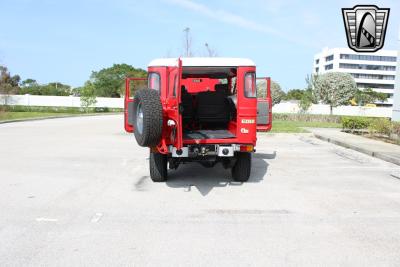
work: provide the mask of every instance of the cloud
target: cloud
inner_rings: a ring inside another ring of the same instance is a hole
[[[191,0],[166,0],[170,3],[192,11],[197,13],[219,21],[246,29],[261,33],[270,34],[278,37],[295,44],[304,46],[309,47],[315,48],[315,45],[311,44],[290,36],[269,26],[255,22],[244,17],[230,12],[225,10],[217,9],[212,9],[203,4],[197,3]]]

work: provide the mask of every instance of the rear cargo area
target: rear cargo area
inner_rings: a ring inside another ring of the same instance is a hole
[[[189,93],[186,87],[182,85],[181,100],[183,108],[182,118],[183,122],[183,138],[187,140],[196,139],[218,139],[235,138],[236,130],[236,108],[230,92],[228,84],[216,84],[215,87],[208,91]]]

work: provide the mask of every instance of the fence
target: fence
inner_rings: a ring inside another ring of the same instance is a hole
[[[51,106],[74,107],[80,107],[81,105],[79,97],[69,96],[48,96],[26,95],[13,95],[9,96],[4,96],[0,97],[0,104],[4,104],[6,100],[8,105],[40,106]],[[336,115],[362,116],[379,117],[392,117],[392,107],[369,107],[347,106],[341,106],[333,109],[333,114]],[[111,98],[97,97],[96,107],[123,108],[124,106],[124,102],[122,98]],[[289,102],[283,102],[273,106],[273,113],[299,113],[300,111],[297,103]],[[311,114],[330,114],[330,109],[328,105],[318,104],[313,104],[306,113]]]
[[[0,104],[5,104],[6,100],[8,105],[13,105],[36,106],[45,106],[54,107],[58,106],[63,107],[81,107],[80,97],[70,96],[46,96],[30,95],[18,95],[4,96],[0,97]],[[124,108],[124,102],[122,98],[113,98],[97,97],[95,107]]]
[[[333,114],[336,115],[358,116],[379,117],[392,117],[392,107],[371,107],[349,106],[340,106],[333,109]],[[273,112],[278,113],[299,113],[300,109],[297,103],[287,102],[283,102],[273,106]],[[307,111],[308,114],[330,114],[330,109],[329,105],[319,104],[313,104]]]

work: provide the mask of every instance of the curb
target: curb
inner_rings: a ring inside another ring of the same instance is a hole
[[[111,112],[113,113],[108,113],[90,114],[75,114],[59,116],[43,117],[30,118],[22,119],[18,119],[10,120],[0,121],[0,124],[14,123],[19,122],[38,121],[43,120],[56,119],[65,118],[82,117],[97,116],[116,115],[122,114],[124,113],[119,113]]]
[[[395,157],[393,157],[384,153],[375,151],[368,149],[367,149],[350,144],[340,140],[329,138],[325,136],[318,134],[314,133],[314,136],[319,139],[336,145],[341,146],[345,148],[351,149],[364,154],[383,160],[397,165],[400,165],[400,159]]]

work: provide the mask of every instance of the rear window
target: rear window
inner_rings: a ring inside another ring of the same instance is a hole
[[[148,85],[149,89],[153,89],[158,91],[159,93],[160,91],[160,86],[161,88],[160,79],[160,75],[158,73],[154,72],[150,73],[149,72],[148,79]]]
[[[253,72],[249,73],[247,73],[245,74],[244,85],[244,91],[245,97],[250,98],[255,98],[257,95],[257,93],[255,79],[255,73]]]

